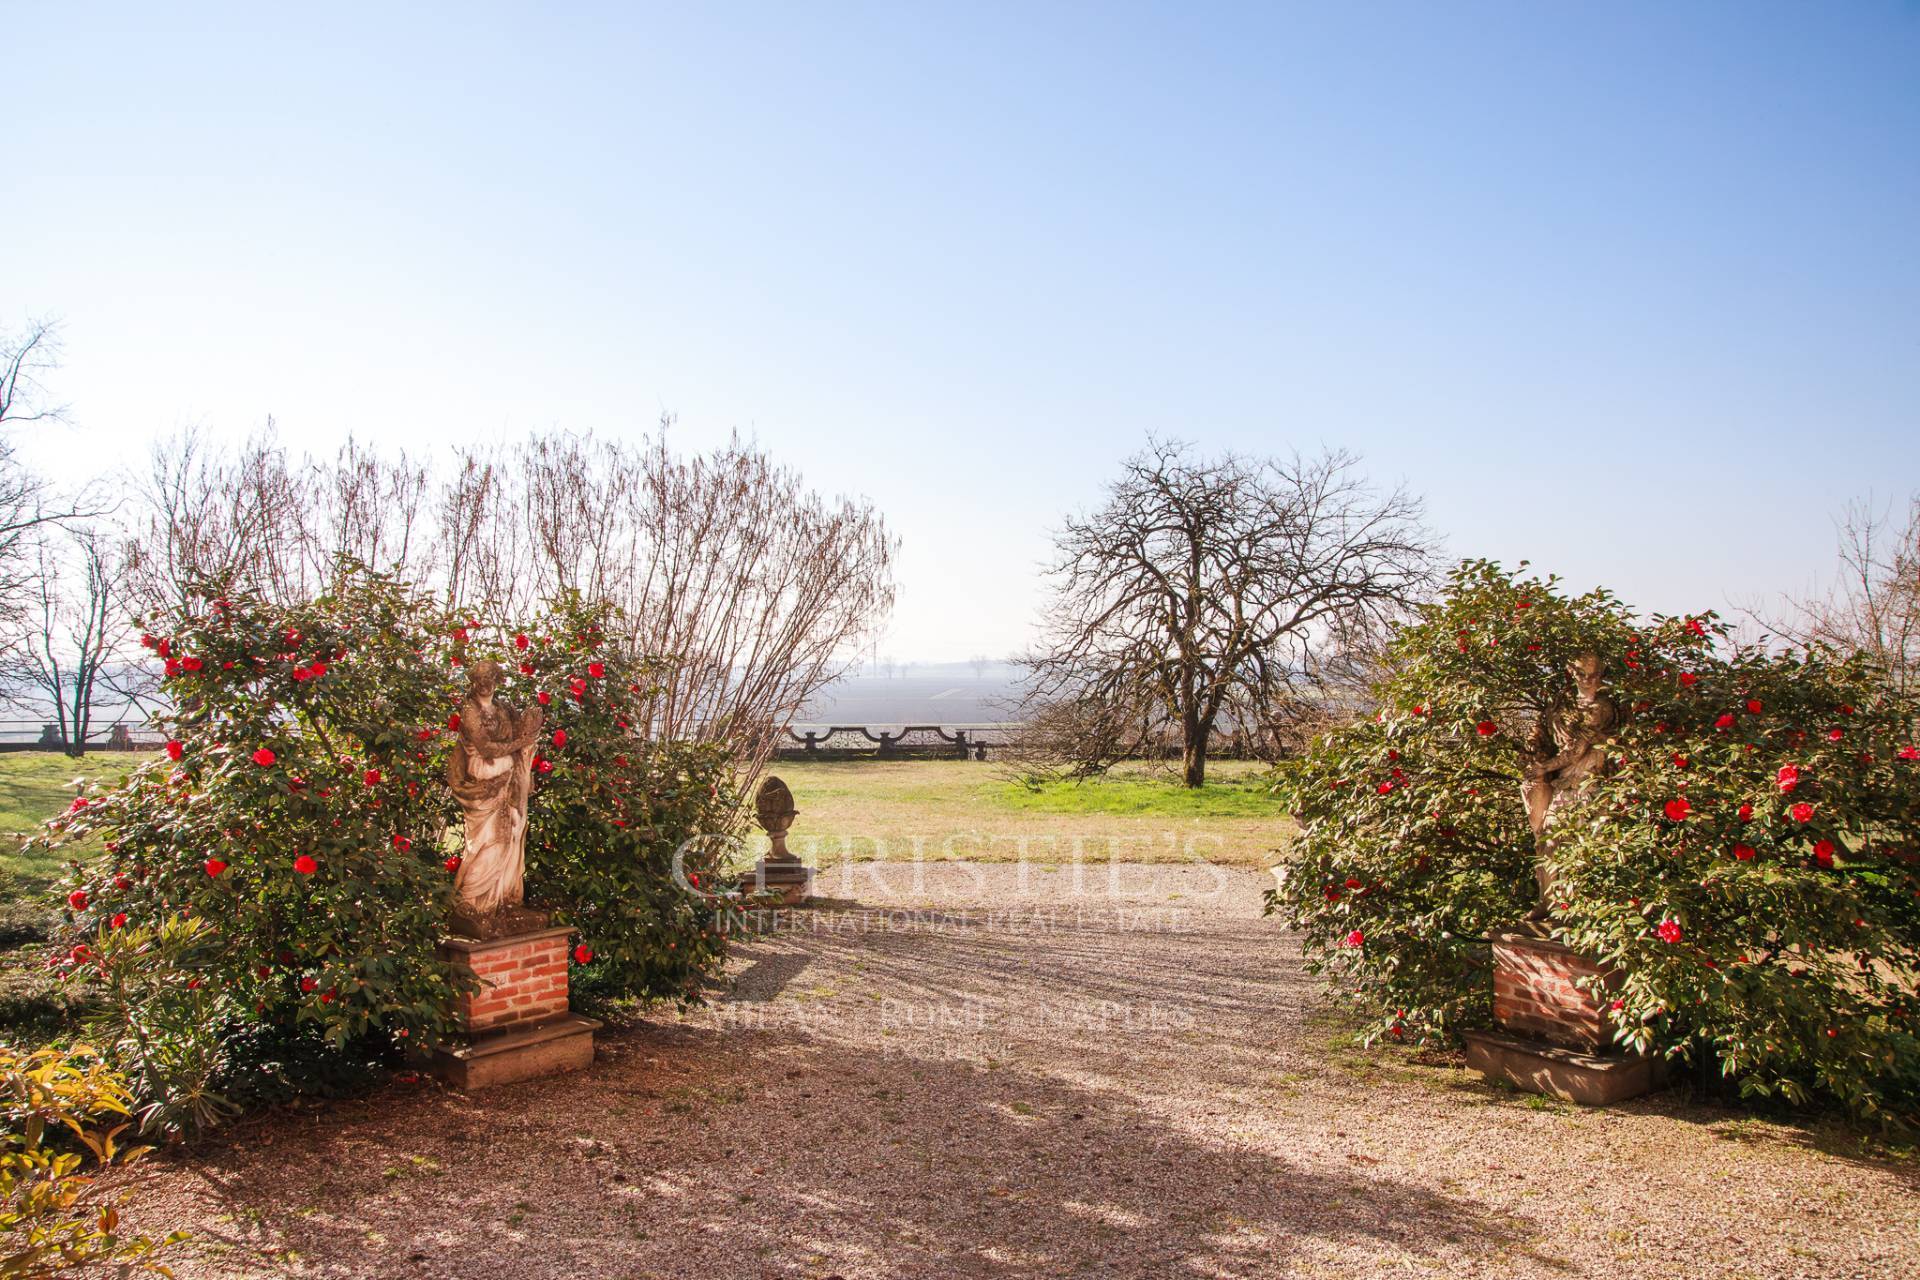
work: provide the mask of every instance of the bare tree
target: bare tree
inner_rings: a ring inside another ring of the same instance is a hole
[[[984,678],[986,671],[992,664],[992,659],[984,654],[977,654],[969,658],[968,662],[976,679]]]
[[[1906,702],[1920,696],[1920,493],[1909,497],[1903,517],[1897,517],[1895,507],[1877,508],[1870,498],[1850,503],[1837,520],[1839,572],[1827,592],[1788,600],[1784,609],[1750,612],[1763,626],[1795,643],[1825,643],[1843,651],[1868,653],[1886,672],[1896,695]]]
[[[1068,520],[1055,538],[1054,585],[1039,648],[1026,659],[1028,706],[1068,705],[1077,709],[1068,721],[1097,725],[1105,751],[1114,726],[1134,726],[1136,747],[1168,734],[1180,742],[1185,785],[1203,785],[1211,737],[1221,727],[1270,736],[1292,713],[1293,705],[1336,684],[1347,651],[1425,591],[1430,581],[1432,544],[1421,524],[1421,503],[1403,490],[1379,492],[1359,477],[1356,458],[1341,452],[1271,459],[1203,458],[1179,442],[1156,442],[1126,462],[1100,510]]]
[[[625,644],[664,661],[649,712],[649,729],[666,737],[726,740],[745,762],[748,781],[773,748],[775,736],[813,693],[842,674],[891,607],[894,539],[869,503],[820,497],[799,476],[738,439],[710,453],[683,456],[668,447],[669,419],[655,436],[635,447],[567,434],[538,435],[516,445],[466,448],[448,469],[350,444],[330,461],[289,458],[269,428],[229,457],[189,434],[157,451],[143,488],[147,512],[134,567],[138,599],[149,610],[180,602],[196,580],[223,576],[277,598],[301,598],[323,585],[342,556],[405,576],[477,618],[511,620],[568,590],[618,605],[629,619]]]
[[[57,499],[49,482],[27,468],[17,455],[12,429],[34,423],[65,422],[65,407],[51,402],[44,378],[59,366],[60,336],[55,321],[33,321],[17,334],[0,333],[0,645],[17,640],[22,627],[30,622],[43,535],[61,524],[99,514],[84,494],[74,499]]]
[[[65,548],[42,547],[35,584],[35,620],[22,639],[19,659],[11,668],[9,699],[20,703],[25,695],[51,708],[68,755],[81,756],[97,731],[96,720],[103,711],[117,710],[114,723],[122,722],[137,705],[136,670],[128,658],[131,624],[125,589],[125,565],[111,538],[94,529],[72,530]]]

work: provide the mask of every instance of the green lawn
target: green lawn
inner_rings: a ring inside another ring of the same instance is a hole
[[[791,787],[800,812],[789,846],[808,861],[939,859],[1009,861],[1024,856],[1040,862],[1187,861],[1195,858],[1246,865],[1270,866],[1289,837],[1292,824],[1268,787],[1263,766],[1226,761],[1210,768],[1211,782],[1190,792],[1166,772],[1133,765],[1122,766],[1107,777],[1082,783],[1052,783],[1033,791],[1012,780],[993,762],[938,761],[934,762],[774,763],[770,768]]]
[[[1033,790],[1011,780],[992,761],[775,763],[772,770],[789,782],[801,812],[790,842],[795,851],[815,862],[885,858],[1011,860],[1024,856],[1041,861],[1185,861],[1195,858],[1267,866],[1287,840],[1291,824],[1268,788],[1263,767],[1241,762],[1218,762],[1206,787],[1189,792],[1165,772],[1126,764],[1107,777],[1083,783],[1052,783]],[[13,894],[37,892],[57,877],[66,858],[90,852],[84,845],[58,855],[20,852],[20,844],[69,803],[80,780],[115,782],[149,756],[103,752],[76,760],[48,752],[0,754],[0,871],[11,879]]]
[[[10,879],[15,893],[42,889],[57,876],[68,858],[92,852],[84,843],[55,856],[42,851],[22,852],[20,846],[39,830],[45,821],[68,807],[81,781],[113,785],[152,756],[144,753],[101,752],[74,759],[55,752],[0,753],[0,872]]]

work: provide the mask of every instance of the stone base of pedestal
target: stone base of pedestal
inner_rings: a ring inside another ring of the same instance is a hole
[[[472,974],[477,988],[456,1002],[460,1033],[431,1056],[434,1071],[459,1089],[475,1089],[588,1066],[593,1060],[593,1033],[601,1024],[570,1012],[568,956],[572,930],[560,926],[479,939],[451,936],[440,945],[441,956]]]
[[[769,859],[760,860],[751,876],[742,884],[742,890],[755,895],[764,894],[777,896],[782,905],[799,905],[811,899],[814,869],[796,860]]]
[[[1619,973],[1600,967],[1548,936],[1543,925],[1493,932],[1494,988],[1493,1012],[1498,1031],[1465,1033],[1468,1068],[1528,1091],[1589,1105],[1603,1105],[1642,1094],[1665,1083],[1664,1062],[1610,1049],[1612,1024],[1590,991],[1617,987]]]
[[[569,1014],[553,1019],[473,1036],[464,1036],[434,1052],[431,1065],[436,1074],[458,1089],[473,1090],[591,1066],[594,1056],[594,1032],[603,1024],[579,1015]]]
[[[1503,1081],[1523,1090],[1586,1105],[1606,1105],[1644,1094],[1664,1083],[1660,1062],[1640,1055],[1599,1055],[1555,1045],[1539,1039],[1498,1032],[1466,1031],[1466,1066],[1486,1077]]]

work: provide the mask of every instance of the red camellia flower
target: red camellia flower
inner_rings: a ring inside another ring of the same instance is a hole
[[[1359,948],[1363,946],[1365,940],[1363,931],[1356,929],[1345,936],[1341,945],[1350,948]]]
[[[567,739],[567,735],[564,729],[560,729],[555,731],[552,737],[552,745],[557,748],[565,747]]]
[[[1689,764],[1689,758],[1683,754],[1675,753],[1671,758],[1673,764],[1676,768],[1684,770],[1688,768]]]
[[[318,985],[317,979],[310,976],[303,976],[300,981],[300,988],[303,993],[310,993],[317,989]]]
[[[1762,713],[1764,705],[1760,699],[1750,699],[1745,704],[1747,712],[1757,715]]]
[[[528,649],[530,644],[529,637],[523,633],[515,634],[514,643],[517,650],[524,651]]]
[[[203,660],[196,656],[188,656],[181,659],[181,668],[187,672],[197,672],[203,668]]]
[[[1667,801],[1664,807],[1665,816],[1671,821],[1678,822],[1686,820],[1691,808],[1690,802],[1685,796]]]
[[[1838,742],[1842,740],[1844,736],[1843,731],[1837,727],[1829,731],[1827,736],[1830,741]]]
[[[1483,737],[1491,736],[1497,732],[1497,727],[1493,721],[1489,720],[1481,720],[1476,726],[1476,732]]]
[[[452,855],[445,859],[443,865],[448,872],[457,872],[462,864],[462,859],[460,855]]]
[[[1696,673],[1688,672],[1682,672],[1678,678],[1681,686],[1689,688],[1697,684],[1699,678]]]
[[[127,913],[121,912],[113,915],[110,920],[110,927],[117,930],[125,926],[128,920]]]
[[[1909,745],[1900,749],[1897,754],[1901,760],[1920,760],[1920,746]]]
[[[228,863],[217,858],[208,858],[203,865],[205,872],[209,878],[216,878],[227,869]]]
[[[518,668],[521,675],[531,676],[534,672],[534,668],[532,664],[522,662]]]
[[[1814,812],[1814,807],[1811,803],[1801,802],[1793,805],[1790,810],[1790,815],[1796,822],[1805,823],[1811,820]]]
[[[1751,822],[1754,812],[1752,804],[1743,804],[1738,808],[1737,815],[1741,822]]]
[[[1753,847],[1745,844],[1736,844],[1733,848],[1732,853],[1735,858],[1742,861],[1751,860],[1755,857],[1755,851]]]
[[[89,898],[85,891],[77,890],[71,893],[68,898],[69,906],[75,911],[83,911],[88,907]]]
[[[540,691],[536,693],[536,700],[540,705],[545,706],[550,705],[551,699],[551,695],[545,691]]]
[[[255,751],[252,755],[252,760],[256,765],[264,768],[272,766],[277,760],[276,754],[270,749],[263,746]]]
[[[575,963],[582,965],[590,964],[594,958],[594,952],[586,944],[579,944],[572,953]]]
[[[1800,771],[1798,766],[1793,764],[1782,765],[1777,774],[1777,782],[1779,789],[1783,794],[1792,792],[1800,782]]]
[[[1377,794],[1384,796],[1390,793],[1393,789],[1393,784],[1390,782],[1383,782],[1376,787]]]
[[[310,855],[303,854],[296,858],[293,864],[293,868],[298,874],[311,876],[316,873],[318,864]]]
[[[410,851],[412,844],[410,838],[403,834],[397,834],[392,837],[392,844],[395,849],[403,852]]]
[[[363,775],[363,784],[370,787],[378,785],[382,781],[382,776],[379,770],[375,769],[368,769]]]
[[[1704,637],[1706,633],[1704,626],[1700,620],[1696,619],[1690,619],[1687,623],[1685,628],[1689,634],[1699,637]]]
[[[1715,725],[1716,729],[1725,730],[1732,728],[1735,722],[1735,716],[1731,713],[1724,713],[1717,718]]]
[[[605,677],[605,669],[604,664],[597,662],[589,663],[587,670],[590,677],[594,679],[600,679]]]
[[[1415,716],[1424,716],[1427,712],[1427,708],[1425,704],[1419,704],[1414,707],[1411,714]]]
[[[1676,921],[1670,918],[1662,921],[1657,928],[1656,933],[1661,940],[1670,944],[1676,944],[1681,941],[1684,936],[1682,926]]]
[[[178,740],[171,740],[166,743],[165,750],[169,759],[176,762],[183,758],[184,750],[184,743]]]
[[[458,731],[461,725],[460,716],[456,713],[449,716],[446,725],[447,729],[451,731]]]
[[[544,774],[552,771],[553,767],[553,763],[545,758],[536,756],[533,762],[534,768],[539,772]]]
[[[1832,841],[1827,839],[1821,839],[1816,842],[1813,849],[1815,860],[1823,867],[1832,868],[1836,847]]]

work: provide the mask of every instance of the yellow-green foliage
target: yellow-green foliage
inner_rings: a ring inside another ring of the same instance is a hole
[[[125,1197],[101,1192],[88,1168],[129,1164],[148,1148],[120,1146],[120,1135],[129,1127],[130,1099],[126,1085],[92,1050],[82,1046],[67,1050],[43,1049],[25,1055],[0,1046],[0,1280],[30,1280],[88,1273],[107,1265],[171,1276],[158,1253],[185,1238],[176,1232],[160,1240],[123,1230],[120,1209]]]

